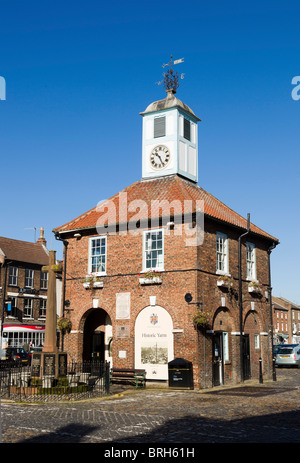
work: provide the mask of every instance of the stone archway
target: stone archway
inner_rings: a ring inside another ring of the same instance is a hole
[[[82,360],[88,360],[97,359],[103,361],[108,361],[112,363],[111,353],[112,333],[112,323],[109,314],[104,309],[98,308],[94,308],[87,311],[84,316],[83,325],[83,337]]]

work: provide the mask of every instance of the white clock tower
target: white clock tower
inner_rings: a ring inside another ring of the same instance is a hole
[[[151,103],[144,112],[140,113],[143,117],[143,143],[142,176],[144,179],[178,174],[187,178],[194,182],[198,183],[198,137],[197,124],[200,120],[188,106],[175,97],[176,90],[172,88],[167,90],[167,98]]]

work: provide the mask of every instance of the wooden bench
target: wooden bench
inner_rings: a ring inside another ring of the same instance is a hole
[[[139,388],[139,383],[141,387],[145,387],[146,379],[146,371],[141,369],[116,368],[112,368],[110,372],[110,382],[117,381],[135,381],[136,388]]]

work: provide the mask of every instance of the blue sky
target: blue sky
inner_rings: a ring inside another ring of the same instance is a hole
[[[300,228],[299,199],[299,142],[300,102],[292,99],[292,77],[300,75],[300,3],[295,1],[214,1],[190,0],[186,5],[181,1],[124,2],[66,1],[0,0],[1,16],[0,39],[0,75],[5,78],[7,88],[6,101],[0,101],[0,137],[1,171],[0,235],[23,240],[34,241],[34,228],[44,227],[48,246],[56,249],[61,258],[61,245],[53,239],[52,229],[72,219],[141,178],[142,118],[140,114],[151,102],[165,97],[164,89],[156,84],[162,77],[162,64],[168,62],[171,55],[185,59],[176,69],[186,74],[176,95],[203,120],[199,124],[199,185],[244,216],[250,212],[253,223],[279,238],[281,244],[272,253],[273,294],[300,303],[298,232]]]

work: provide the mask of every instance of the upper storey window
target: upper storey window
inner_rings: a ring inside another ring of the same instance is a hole
[[[14,266],[10,266],[9,269],[9,275],[8,284],[13,286],[17,286],[18,284],[18,268]]]
[[[30,269],[25,269],[25,287],[29,288],[33,288],[34,286],[34,270]]]
[[[163,270],[164,264],[164,251],[163,234],[163,230],[161,229],[159,230],[153,230],[144,232],[144,239],[143,248],[144,252],[143,265],[144,270],[154,269],[159,270]]]
[[[228,244],[227,235],[221,233],[217,233],[216,238],[216,249],[217,273],[228,273]]]
[[[102,236],[97,238],[90,238],[89,259],[89,272],[96,273],[106,273],[106,261],[107,241],[106,236]]]
[[[247,242],[246,245],[246,265],[247,279],[251,280],[255,280],[256,278],[256,262],[255,249],[255,245],[251,243]]]
[[[48,273],[42,272],[41,270],[40,277],[40,288],[42,289],[46,289],[44,290],[48,289]]]
[[[164,116],[160,116],[162,117],[158,117],[154,118],[154,138],[164,137],[166,134],[166,117]]]

